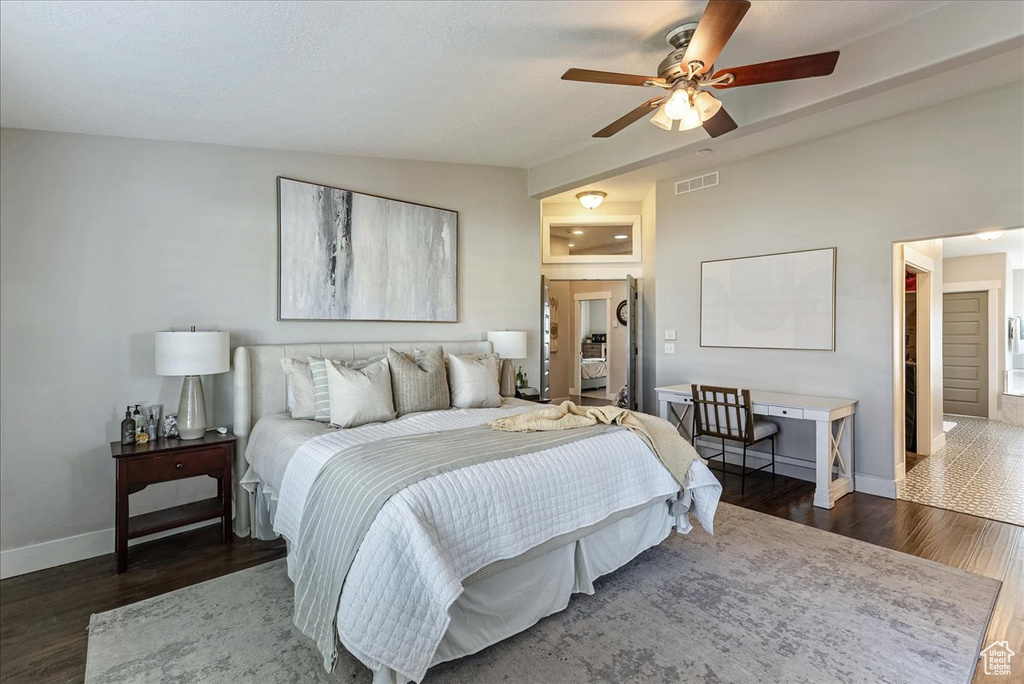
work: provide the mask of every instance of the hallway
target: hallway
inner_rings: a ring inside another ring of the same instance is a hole
[[[946,415],[944,420],[957,422],[947,434],[946,446],[934,454],[916,461],[897,488],[897,498],[1024,526],[1024,427],[974,417]]]

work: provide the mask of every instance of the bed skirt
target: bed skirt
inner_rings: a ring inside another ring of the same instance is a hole
[[[674,521],[665,502],[661,501],[543,555],[490,574],[486,567],[464,582],[464,590],[449,610],[451,621],[431,664],[436,665],[475,653],[529,628],[545,617],[564,610],[575,593],[594,594],[594,580],[622,567],[644,551],[659,544],[669,535]],[[408,680],[389,668],[374,672],[373,684],[405,684]]]
[[[517,558],[498,561],[483,568],[464,580],[464,591],[448,610],[451,620],[432,661],[431,666],[470,655],[529,628],[545,617],[564,610],[575,593],[594,594],[594,580],[622,567],[644,551],[661,543],[669,534],[674,524],[682,531],[688,531],[689,525],[686,515],[674,518],[665,500],[659,500],[630,515],[605,524],[599,523],[585,536],[536,556],[536,550],[528,551]],[[277,502],[277,494],[250,471],[242,481],[251,513],[251,535],[259,539],[273,539],[279,537],[271,529]],[[373,673],[373,684],[406,684],[409,680],[388,667]]]

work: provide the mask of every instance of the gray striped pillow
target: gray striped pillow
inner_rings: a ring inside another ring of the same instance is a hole
[[[317,357],[308,356],[308,361],[313,383],[314,418],[317,422],[330,423],[330,401],[326,367],[327,361],[352,369],[362,369],[386,357],[382,355],[366,359],[353,360],[344,362]]]
[[[443,410],[451,407],[449,390],[443,352],[439,345],[414,358],[393,349],[388,349],[388,360],[390,368],[392,392],[395,409],[399,415],[422,411]]]

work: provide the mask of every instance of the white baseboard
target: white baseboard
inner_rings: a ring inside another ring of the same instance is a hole
[[[778,474],[812,482],[816,482],[815,462],[776,453],[776,470]],[[855,490],[870,494],[892,499],[896,499],[896,481],[866,475],[854,474]],[[765,455],[761,452],[748,451],[747,460],[748,467],[758,467],[770,463],[770,454]],[[726,459],[729,464],[742,465],[742,448],[727,444]],[[697,446],[702,449],[709,449],[714,454],[721,450],[721,442],[702,439],[697,439]]]
[[[861,474],[854,474],[855,491],[892,499],[896,498],[896,480]]]
[[[0,552],[0,580],[44,569],[99,556],[113,553],[115,529],[111,528],[7,550]],[[129,541],[129,546],[165,537],[206,526],[221,524],[219,519],[213,519],[134,539]]]
[[[935,453],[946,445],[946,432],[941,432],[932,440],[931,449],[931,454]]]
[[[776,470],[777,474],[813,482],[815,481],[815,462],[804,459],[800,459],[780,454],[777,450],[776,455]],[[771,454],[748,450],[747,455],[747,468],[758,468],[771,462]],[[742,447],[727,443],[725,460],[730,464],[742,466]],[[697,446],[702,454],[709,453],[717,453],[721,451],[721,441],[697,438]],[[770,468],[763,471],[770,474]],[[715,461],[722,460],[716,456]]]

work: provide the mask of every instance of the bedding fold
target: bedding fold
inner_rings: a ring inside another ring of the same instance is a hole
[[[521,414],[499,418],[486,425],[493,430],[511,432],[541,432],[582,429],[602,424],[620,426],[629,430],[644,441],[683,489],[690,466],[696,460],[704,462],[693,447],[681,436],[672,424],[661,418],[611,405],[582,407],[569,400],[557,406],[549,406]]]

